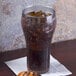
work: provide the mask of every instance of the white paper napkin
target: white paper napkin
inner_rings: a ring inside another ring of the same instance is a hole
[[[68,69],[57,60],[52,56],[50,56],[50,68],[49,72],[48,72],[44,74],[41,75],[43,76],[64,76],[72,74]],[[9,61],[5,62],[10,69],[17,75],[18,75],[18,73],[22,71],[26,71],[27,69],[27,57],[22,57],[24,58],[21,58]]]

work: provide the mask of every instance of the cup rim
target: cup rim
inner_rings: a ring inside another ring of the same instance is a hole
[[[28,6],[30,7],[25,7],[27,8],[23,9],[22,14],[22,16],[25,16],[25,13],[26,15],[28,13],[33,11],[34,10],[31,11],[29,8],[32,8],[36,6]],[[55,10],[51,7],[39,5],[37,5],[37,7],[40,6],[41,7],[50,9],[52,16],[51,14],[52,18],[55,17]],[[35,18],[45,18],[49,16],[43,17],[33,16],[27,15],[26,16],[26,17],[30,18],[28,17]],[[26,13],[24,12],[28,11],[26,10],[29,9],[30,11]]]

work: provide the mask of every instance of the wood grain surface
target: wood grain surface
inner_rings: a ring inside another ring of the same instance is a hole
[[[57,42],[59,43],[54,43],[50,46],[50,50],[51,54],[63,64],[65,65],[63,66],[66,66],[72,73],[73,74],[69,76],[76,76],[76,40],[67,40],[69,41]],[[4,53],[5,56],[1,59],[4,61],[15,59],[22,57],[27,56],[27,50],[28,49],[25,48],[21,49],[13,50],[12,52],[10,51],[5,54]],[[0,76],[15,76],[15,75],[3,62],[1,63],[0,64]]]

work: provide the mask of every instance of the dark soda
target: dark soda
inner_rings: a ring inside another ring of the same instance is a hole
[[[55,11],[52,9],[47,7],[40,7],[42,8],[46,10],[40,10],[42,9],[36,10],[38,11],[32,10],[30,11],[31,8],[35,8],[34,7],[30,7],[26,9],[25,9],[22,14],[22,26],[24,33],[26,41],[27,49],[28,49],[27,64],[28,70],[33,71],[37,71],[39,73],[44,73],[48,71],[49,70],[50,60],[50,47],[53,34],[53,33],[55,29],[56,24]],[[39,8],[40,6],[35,6]],[[49,12],[47,11],[50,10]]]

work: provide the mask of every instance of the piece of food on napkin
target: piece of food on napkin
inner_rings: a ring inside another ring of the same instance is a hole
[[[30,71],[23,71],[19,73],[18,76],[41,76],[39,73]]]

